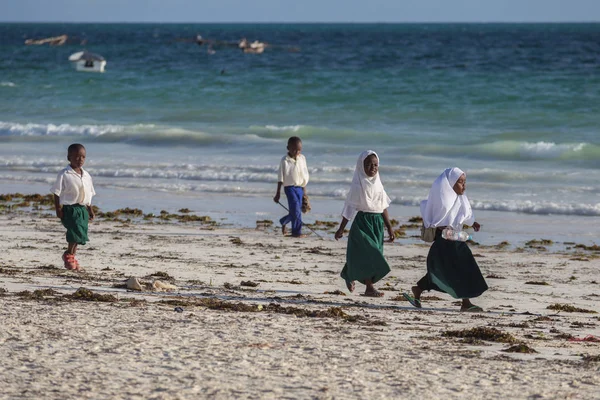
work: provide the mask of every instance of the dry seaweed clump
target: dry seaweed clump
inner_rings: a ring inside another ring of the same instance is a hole
[[[144,277],[144,278],[149,279],[157,278],[169,281],[175,281],[175,278],[171,276],[167,273],[162,271],[157,271],[155,272]]]
[[[550,285],[550,284],[544,281],[528,281],[524,283],[530,285],[542,285],[546,286]]]
[[[261,284],[253,281],[241,281],[240,286],[253,287],[257,287]]]
[[[538,353],[536,350],[530,347],[523,343],[521,343],[509,347],[509,348],[502,350],[503,352],[518,353],[527,354],[531,354]]]
[[[542,239],[540,240],[531,240],[526,242],[525,245],[528,247],[532,247],[541,246],[552,245],[554,242],[552,240],[546,239]]]
[[[584,355],[582,358],[584,362],[600,362],[600,355]]]
[[[600,251],[600,246],[598,245],[587,246],[583,244],[579,244],[575,245],[575,248],[582,249],[588,251],[593,251],[597,252]]]
[[[554,311],[574,312],[596,314],[597,314],[597,312],[593,310],[591,310],[580,308],[567,304],[561,304],[557,303],[547,307],[547,309],[556,310]]]
[[[8,293],[7,289],[3,288],[0,287],[0,296],[4,296],[7,292]]]
[[[444,331],[441,335],[445,337],[468,338],[478,339],[482,340],[505,343],[515,343],[518,341],[513,336],[507,333],[501,331],[495,328],[483,327],[475,327],[477,328],[466,329],[454,331]]]
[[[256,221],[257,227],[264,227],[273,226],[274,224],[272,220],[264,219],[266,220],[258,220]]]
[[[284,307],[274,303],[270,303],[265,309],[266,311],[291,315],[299,317],[326,318],[342,319],[343,321],[354,322],[359,321],[361,318],[357,316],[353,316],[345,313],[341,307],[331,307],[326,310],[314,310],[292,307]]]
[[[95,293],[88,289],[81,287],[76,292],[71,295],[65,295],[64,298],[69,298],[75,300],[79,300],[99,302],[117,302],[118,300],[114,295],[108,294],[101,294]]]
[[[326,310],[313,310],[294,307],[285,307],[278,304],[272,303],[266,306],[251,304],[246,304],[239,302],[234,303],[225,301],[215,298],[201,298],[188,301],[177,299],[160,301],[159,303],[177,306],[199,306],[214,310],[241,312],[267,312],[291,315],[295,315],[297,317],[328,318],[340,319],[349,322],[355,322],[364,318],[347,314],[339,307],[331,307]]]
[[[324,294],[335,295],[346,296],[346,293],[338,289],[337,290],[331,291],[325,291]]]
[[[48,296],[55,296],[61,294],[53,289],[40,289],[32,292],[27,290],[15,293],[15,295],[23,299],[30,300],[42,300]]]

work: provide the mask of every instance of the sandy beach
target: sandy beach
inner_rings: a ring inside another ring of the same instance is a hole
[[[386,292],[383,298],[360,297],[361,285],[350,295],[339,275],[344,263],[346,241],[322,240],[315,235],[301,240],[281,236],[278,227],[258,222],[256,229],[237,228],[208,221],[178,222],[188,213],[174,213],[168,218],[136,218],[107,214],[90,225],[90,242],[77,253],[84,272],[65,271],[60,258],[64,245],[64,229],[48,210],[3,209],[0,218],[0,296],[2,324],[0,331],[0,367],[1,399],[121,398],[126,399],[265,398],[469,398],[560,398],[585,399],[600,398],[600,342],[572,340],[600,336],[598,265],[598,249],[573,247],[563,253],[550,253],[538,246],[506,251],[499,246],[472,246],[490,289],[474,302],[486,310],[482,313],[461,313],[450,295],[429,292],[420,311],[400,298],[424,273],[428,246],[390,244],[384,249],[393,272],[376,286]],[[158,280],[177,286],[175,292],[128,291],[124,284],[132,275],[145,284]],[[564,310],[547,308],[559,304]]]

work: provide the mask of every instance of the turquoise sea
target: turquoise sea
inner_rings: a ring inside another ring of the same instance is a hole
[[[79,141],[88,147],[88,169],[96,181],[99,204],[109,206],[122,202],[142,208],[157,208],[177,194],[210,210],[225,202],[231,214],[243,213],[247,205],[225,200],[242,197],[251,205],[252,216],[279,214],[270,200],[274,193],[278,161],[285,152],[286,139],[293,134],[302,137],[312,177],[309,188],[316,211],[336,217],[351,180],[356,158],[362,150],[373,149],[380,154],[382,179],[399,215],[415,215],[433,180],[445,167],[457,165],[467,172],[469,196],[475,209],[499,223],[497,231],[533,221],[541,228],[523,234],[541,235],[552,225],[567,226],[575,218],[579,227],[571,233],[591,243],[597,239],[600,211],[600,24],[0,24],[0,189],[3,193],[15,189],[45,190],[65,162],[66,145]],[[76,72],[68,61],[69,55],[83,49],[100,54],[108,60],[105,74]],[[260,40],[269,44],[264,54],[245,54],[235,47],[196,45],[195,35],[218,41]],[[24,46],[25,39],[53,36],[67,33],[71,39],[65,46]]]

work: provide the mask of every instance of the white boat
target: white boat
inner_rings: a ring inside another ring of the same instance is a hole
[[[94,72],[98,72],[103,73],[106,64],[106,60],[102,56],[92,53],[86,51],[83,51],[72,54],[69,58],[69,60],[77,71]]]

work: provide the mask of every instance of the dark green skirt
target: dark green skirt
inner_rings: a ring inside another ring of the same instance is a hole
[[[352,224],[348,238],[346,263],[341,273],[341,277],[347,281],[357,281],[364,284],[366,280],[370,280],[374,283],[380,280],[390,272],[390,268],[383,255],[384,229],[384,222],[382,214],[358,212]]]
[[[438,230],[433,244],[430,249],[427,259],[427,274],[416,284],[423,290],[435,290],[447,293],[457,299],[465,299],[477,297],[486,291],[488,287],[475,260],[469,247],[465,242],[455,241],[449,241],[441,238],[441,231]]]
[[[63,205],[62,209],[63,211],[63,217],[61,221],[64,227],[67,228],[66,239],[68,243],[75,243],[85,245],[88,240],[88,221],[89,217],[87,207],[80,205]]]

